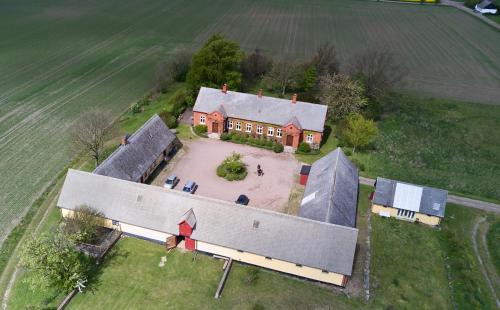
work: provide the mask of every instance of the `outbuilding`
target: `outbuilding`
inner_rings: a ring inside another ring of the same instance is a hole
[[[430,225],[435,226],[439,225],[444,217],[448,191],[444,190],[416,185],[378,177],[376,181],[375,186],[375,190],[372,194],[372,212],[384,217],[394,217],[398,219],[413,222],[421,222]]]

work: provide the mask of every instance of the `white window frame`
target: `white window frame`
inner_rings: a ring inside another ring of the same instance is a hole
[[[268,127],[267,130],[267,136],[274,136],[274,127]]]
[[[246,123],[246,132],[251,132],[252,130],[252,124],[250,123]]]
[[[306,142],[309,143],[313,143],[314,141],[314,139],[313,134],[307,134],[306,137]]]
[[[233,122],[234,121],[230,120],[228,122],[228,129],[233,129]]]
[[[206,123],[206,119],[205,115],[200,115],[200,119],[199,120],[200,124],[205,124]]]
[[[262,135],[263,133],[263,126],[261,125],[257,125],[256,128],[256,132],[258,135]]]
[[[282,136],[282,130],[281,128],[277,128],[276,131],[276,137],[281,138]]]
[[[236,130],[241,131],[241,122],[237,121],[236,124],[235,130],[236,128]]]

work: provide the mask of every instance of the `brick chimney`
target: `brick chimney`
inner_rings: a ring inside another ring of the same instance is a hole
[[[224,83],[222,88],[222,92],[225,94],[227,94],[227,90],[228,88],[226,83]]]
[[[297,100],[297,94],[293,94],[292,99],[292,104],[296,104]]]
[[[263,94],[263,90],[261,88],[258,93],[258,97],[261,98],[262,98]]]

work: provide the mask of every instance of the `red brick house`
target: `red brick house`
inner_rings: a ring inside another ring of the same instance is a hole
[[[297,101],[297,95],[293,96],[291,100],[262,96],[262,90],[258,95],[229,91],[225,84],[221,90],[211,88],[201,87],[193,109],[194,125],[206,125],[209,134],[221,134],[225,132],[237,132],[255,137],[261,137],[279,142],[286,146],[296,149],[302,141],[310,143],[312,148],[318,148],[322,139],[327,110],[327,106],[323,105]]]

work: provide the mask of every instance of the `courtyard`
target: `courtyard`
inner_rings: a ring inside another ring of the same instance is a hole
[[[257,207],[279,212],[283,212],[287,208],[292,190],[298,186],[298,177],[300,169],[300,163],[290,153],[275,153],[268,150],[211,139],[194,139],[189,141],[183,141],[184,146],[174,158],[160,171],[152,182],[152,185],[162,186],[169,175],[175,175],[181,180],[175,189],[180,191],[188,180],[195,181],[199,186],[194,194],[234,202],[241,193],[249,198],[249,206]],[[228,181],[216,175],[216,168],[223,160],[234,152],[241,154],[248,171],[246,178],[240,181]],[[257,165],[260,165],[264,173],[261,177],[257,175]]]

